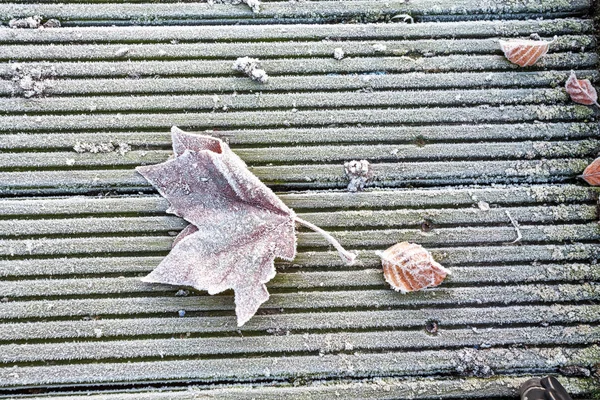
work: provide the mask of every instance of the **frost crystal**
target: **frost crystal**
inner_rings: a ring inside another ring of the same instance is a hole
[[[233,64],[232,68],[235,70],[243,73],[252,79],[258,82],[263,83],[267,83],[268,79],[268,75],[264,70],[260,68],[260,63],[258,59],[247,57],[241,57],[236,60]]]
[[[371,169],[370,164],[367,160],[354,160],[344,163],[344,167],[346,176],[349,180],[347,190],[351,192],[362,191],[367,183],[372,177],[372,173]]]
[[[8,26],[14,29],[36,29],[40,27],[41,20],[41,16],[35,16],[19,19],[13,19],[9,21]]]
[[[249,6],[255,14],[260,12],[260,1],[258,0],[243,0],[243,2]]]

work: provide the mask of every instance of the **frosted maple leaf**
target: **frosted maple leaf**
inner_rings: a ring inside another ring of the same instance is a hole
[[[135,168],[171,203],[167,212],[180,216],[191,223],[175,239],[172,250],[152,272],[141,280],[148,282],[188,286],[214,294],[230,289],[234,290],[238,326],[242,325],[249,320],[269,297],[265,284],[275,276],[274,259],[292,260],[296,254],[296,239],[295,224],[299,223],[321,233],[338,251],[343,260],[351,264],[357,255],[344,250],[333,237],[314,225],[297,217],[293,210],[286,206],[273,192],[248,170],[244,162],[232,152],[227,144],[216,138],[208,136],[189,134],[173,126],[172,135],[174,158],[163,163]]]

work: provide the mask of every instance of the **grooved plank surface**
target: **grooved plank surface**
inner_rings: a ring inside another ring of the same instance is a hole
[[[599,395],[600,337],[600,232],[597,189],[577,178],[600,151],[600,109],[572,103],[563,88],[570,71],[599,84],[596,28],[592,0],[513,0],[263,1],[257,14],[243,3],[194,1],[88,0],[14,0],[0,4],[0,23],[34,15],[61,20],[62,28],[0,30],[0,398],[79,400],[228,398],[233,399],[290,399],[303,398],[386,399],[517,398],[519,384],[532,377],[556,375],[575,399]],[[319,234],[300,228],[298,234],[298,256],[292,261],[276,260],[277,276],[267,284],[271,297],[247,324],[237,328],[231,290],[213,296],[189,288],[147,284],[138,279],[157,266],[187,222],[166,212],[168,204],[133,168],[167,160],[171,154],[170,126],[221,138],[301,217],[331,232],[345,247],[358,253],[357,263],[347,267]],[[403,240],[420,243],[452,273],[439,287],[404,295],[388,289],[377,252]],[[546,41],[556,37],[547,55],[532,67],[520,68],[506,60],[499,48],[499,39],[528,38],[533,32]],[[373,175],[363,192],[348,193],[344,161],[368,159]],[[271,78],[266,85],[252,81],[232,69],[232,61],[241,56],[257,57]],[[40,95],[26,97],[27,76],[35,82]],[[346,53],[340,61],[332,56],[337,47]],[[412,16],[414,23],[403,22],[403,13]]]

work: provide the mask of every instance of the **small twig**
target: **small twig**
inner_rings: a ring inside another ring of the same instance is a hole
[[[511,242],[508,242],[508,244],[513,244],[518,242],[522,239],[522,235],[517,221],[513,218],[508,210],[505,210],[506,215],[507,215],[515,229],[517,234],[517,238]]]
[[[327,232],[315,225],[296,216],[295,221],[308,228],[322,235],[329,243],[335,247],[343,261],[348,265],[351,265],[354,261],[356,259],[357,255],[344,249],[340,243],[332,236]]]
[[[403,22],[407,23],[410,21],[411,24],[415,22],[414,21],[413,17],[407,14],[399,14],[391,17],[390,20],[398,19],[402,19],[403,21]]]

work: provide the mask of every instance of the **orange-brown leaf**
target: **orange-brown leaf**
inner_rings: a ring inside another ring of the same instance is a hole
[[[581,176],[585,181],[591,185],[596,186],[600,186],[600,157],[595,160],[586,168]]]
[[[513,63],[523,67],[534,65],[538,60],[548,52],[549,46],[554,41],[532,40],[528,40],[517,39],[508,41],[500,40],[499,42],[502,50],[506,58]]]
[[[571,73],[565,85],[565,89],[570,96],[573,101],[580,104],[589,105],[598,104],[598,96],[596,90],[588,79],[579,80],[572,70]]]
[[[403,293],[420,290],[425,288],[438,286],[450,272],[434,260],[429,252],[424,248],[417,244],[405,242],[401,242],[378,254],[382,259],[383,270],[385,279],[395,290]]]

